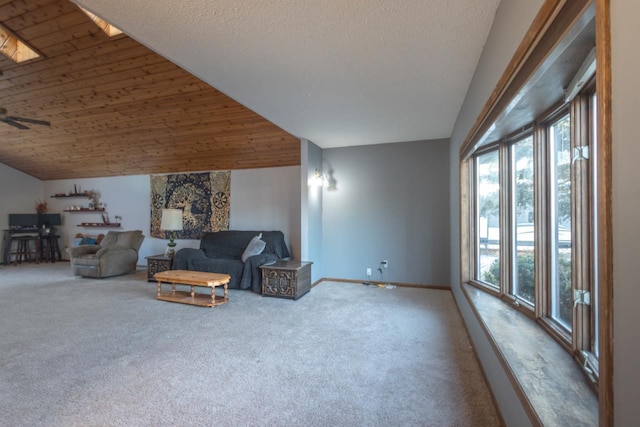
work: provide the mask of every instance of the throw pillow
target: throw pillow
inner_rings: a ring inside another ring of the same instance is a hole
[[[94,238],[90,238],[86,237],[81,239],[80,245],[94,245],[96,244],[96,240]]]
[[[241,257],[242,261],[245,262],[249,257],[257,255],[261,253],[264,249],[267,243],[261,240],[262,234],[261,232],[260,234],[256,236],[250,241]]]
[[[73,239],[72,246],[75,247],[82,245],[92,245],[96,244],[96,240],[92,238],[84,237],[78,237]]]

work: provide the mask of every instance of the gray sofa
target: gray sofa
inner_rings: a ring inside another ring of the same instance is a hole
[[[261,294],[261,278],[260,265],[274,262],[280,259],[285,259],[291,257],[281,231],[222,231],[205,233],[201,240],[199,249],[183,248],[176,252],[173,260],[172,269],[177,270],[188,270],[230,274],[231,278],[228,287],[234,289],[248,289]],[[248,257],[243,263],[242,256],[250,242],[262,232],[261,240],[265,242],[265,246],[261,253]]]
[[[73,273],[84,277],[101,278],[124,274],[135,271],[138,259],[138,251],[145,237],[140,229],[132,231],[109,231],[102,240],[99,245],[82,245],[68,249]]]

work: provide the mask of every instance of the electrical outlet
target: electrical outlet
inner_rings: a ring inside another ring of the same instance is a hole
[[[384,268],[388,268],[388,260],[383,260],[381,263],[382,267]]]
[[[371,268],[367,268],[367,276],[371,276],[372,272]]]

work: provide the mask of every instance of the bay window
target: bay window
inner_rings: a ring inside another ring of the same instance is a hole
[[[520,133],[492,143],[472,154],[470,172],[473,216],[470,224],[473,259],[469,260],[473,278],[468,282],[499,296],[530,317],[539,319],[541,325],[583,364],[590,365],[594,382],[597,375],[597,298],[590,297],[596,293],[596,225],[594,219],[597,213],[595,176],[596,158],[591,155],[595,142],[595,94],[581,94],[571,101],[557,107],[551,113],[541,117]]]

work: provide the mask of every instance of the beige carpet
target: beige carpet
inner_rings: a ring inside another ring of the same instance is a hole
[[[402,288],[388,289],[353,284],[324,282],[298,301],[268,298],[246,291],[230,291],[230,303],[211,309],[154,300],[156,285],[145,281],[146,271],[104,280],[74,278],[67,263],[0,267],[0,424],[10,426],[214,426],[358,426],[492,426],[500,424],[486,385],[475,360],[452,296],[449,291]]]

